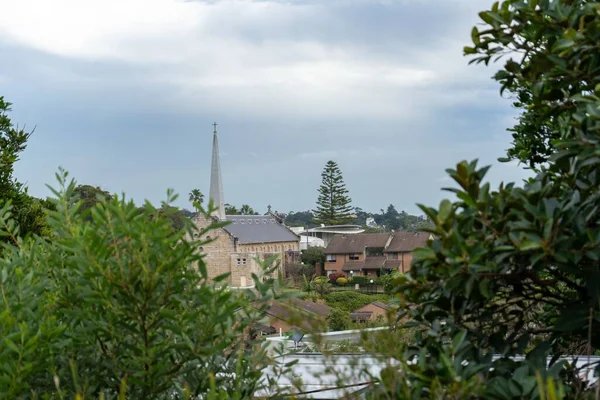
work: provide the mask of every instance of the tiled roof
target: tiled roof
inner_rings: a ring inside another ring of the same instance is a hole
[[[259,243],[288,242],[295,242],[299,241],[299,237],[283,225],[279,223],[271,216],[263,216],[257,215],[253,216],[245,215],[230,215],[225,218],[232,223],[224,227],[225,230],[238,239],[240,244]]]
[[[371,304],[376,306],[385,310],[392,310],[393,308],[393,307],[389,305],[382,302],[377,301],[372,303]]]
[[[293,311],[292,309],[298,309],[313,315],[321,317],[325,317],[329,316],[330,310],[328,306],[324,304],[318,304],[313,302],[301,300],[296,298],[292,298],[284,301],[273,301],[265,312],[268,314],[283,320],[288,319]]]
[[[342,270],[345,271],[359,271],[363,269],[364,267],[365,262],[363,261],[348,261],[343,265]]]
[[[392,235],[392,240],[384,252],[408,252],[412,251],[417,248],[425,246],[426,243],[430,236],[430,234],[425,232],[393,232]]]
[[[386,260],[386,258],[382,256],[377,256],[373,257],[366,257],[364,263],[364,265],[363,269],[379,269],[383,267]]]
[[[389,233],[364,233],[360,234],[338,235],[334,236],[327,247],[324,251],[325,254],[345,254],[362,253],[366,247],[384,248],[390,235]]]
[[[372,312],[366,311],[368,312],[360,311],[356,311],[358,312],[354,312],[350,313],[350,317],[353,322],[358,321],[364,321],[369,320],[372,315]]]
[[[330,309],[327,305],[323,304],[316,303],[295,298],[290,299],[290,301],[294,306],[307,312],[323,317],[328,317],[330,313]]]

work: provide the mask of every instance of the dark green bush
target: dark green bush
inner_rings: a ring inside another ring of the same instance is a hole
[[[79,204],[70,204],[75,183],[66,184],[66,173],[59,176],[61,188],[55,200],[56,211],[49,212],[49,222],[53,235],[49,238],[19,239],[7,204],[0,211],[0,231],[15,237],[14,245],[5,244],[0,264],[0,290],[3,300],[0,327],[0,398],[22,398],[34,395],[71,398],[97,398],[101,393],[107,398],[115,398],[125,386],[128,399],[183,397],[184,390],[193,395],[206,394],[212,385],[219,388],[219,398],[247,398],[256,390],[261,366],[268,362],[263,352],[252,346],[249,327],[261,319],[270,286],[255,277],[256,292],[237,293],[226,289],[222,277],[213,282],[207,279],[206,265],[196,250],[204,243],[190,238],[199,233],[190,223],[174,234],[169,219],[161,217],[150,204],[146,205],[148,213],[142,216],[131,201],[115,199],[92,206],[89,222],[78,212]],[[233,372],[237,375],[233,380],[226,375]]]
[[[373,295],[365,294],[355,291],[344,291],[340,292],[334,292],[327,294],[324,298],[327,305],[347,312],[351,312],[372,302],[379,301],[385,302],[389,301],[389,296],[385,295]]]

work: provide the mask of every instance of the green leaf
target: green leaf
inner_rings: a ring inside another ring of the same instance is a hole
[[[564,36],[565,38],[571,40],[572,40],[576,37],[577,33],[577,31],[576,30],[572,28],[569,28],[565,31]]]
[[[521,251],[525,251],[534,250],[542,248],[542,244],[538,241],[535,241],[526,239],[520,243],[518,247]]]
[[[553,45],[552,50],[554,52],[559,52],[562,50],[572,47],[575,43],[573,40],[569,39],[560,39]]]
[[[436,260],[437,258],[436,254],[432,249],[428,248],[417,248],[419,249],[415,249],[412,253],[415,260],[423,261],[428,260]]]
[[[450,215],[452,211],[452,203],[447,199],[443,199],[440,203],[438,216],[439,220],[443,223],[447,220]]]
[[[487,299],[491,298],[490,287],[490,283],[491,283],[489,279],[484,279],[479,282],[479,290],[482,295]]]
[[[467,335],[467,331],[464,329],[462,329],[455,335],[452,341],[452,346],[453,352],[455,355],[457,351],[464,341]]]
[[[475,45],[479,45],[480,43],[479,32],[476,26],[472,28],[471,36],[472,40]]]

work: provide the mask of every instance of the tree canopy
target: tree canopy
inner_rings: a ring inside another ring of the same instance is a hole
[[[549,378],[558,383],[566,398],[582,398],[591,390],[573,368],[565,368],[559,357],[570,354],[589,354],[600,347],[600,331],[596,328],[600,320],[600,221],[598,190],[600,186],[600,15],[598,3],[582,0],[537,0],[495,2],[490,10],[479,14],[485,26],[472,29],[473,46],[464,48],[477,64],[505,58],[503,66],[495,76],[503,91],[529,94],[520,99],[523,113],[516,130],[517,137],[521,139],[509,153],[535,163],[542,159],[537,175],[521,187],[511,183],[493,188],[483,180],[489,167],[479,167],[476,161],[459,163],[447,172],[459,187],[447,189],[456,195],[455,201],[443,200],[437,208],[420,206],[436,226],[431,231],[436,237],[427,247],[416,252],[409,276],[397,278],[398,289],[407,301],[416,305],[407,312],[411,320],[405,326],[418,327],[420,332],[401,358],[405,360],[415,356],[419,362],[413,365],[404,364],[402,371],[387,376],[387,388],[401,398],[484,398],[501,399],[540,398]],[[548,146],[523,148],[527,141],[545,142]],[[524,353],[527,359],[520,361],[509,357]],[[547,356],[552,356],[550,366],[546,365]]]
[[[351,201],[343,179],[341,170],[336,162],[329,160],[326,164],[322,173],[322,182],[318,190],[317,207],[314,213],[314,220],[316,224],[335,225],[348,223],[353,220]]]
[[[31,132],[27,132],[22,128],[14,125],[8,115],[11,110],[11,104],[0,95],[0,208],[9,202],[12,206],[11,211],[13,219],[18,227],[21,235],[34,234],[40,235],[49,233],[43,206],[49,205],[43,200],[37,199],[29,195],[25,186],[13,177],[14,165],[18,160],[20,153],[25,150]],[[14,238],[4,238],[4,240],[14,240]]]

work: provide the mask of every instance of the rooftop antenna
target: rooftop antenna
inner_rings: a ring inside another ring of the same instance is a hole
[[[297,349],[298,345],[299,342],[303,339],[304,335],[304,333],[300,331],[300,330],[294,327],[294,328],[291,329],[292,333],[292,334],[291,338],[294,343],[295,349]]]

